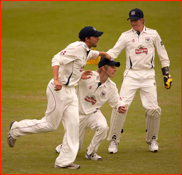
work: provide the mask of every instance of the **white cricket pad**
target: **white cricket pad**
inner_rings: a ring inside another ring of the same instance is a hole
[[[118,114],[117,109],[113,109],[112,112],[110,122],[110,129],[109,134],[107,140],[110,141],[114,138],[112,138],[113,136],[117,139],[115,140],[118,144],[120,139],[121,133],[121,129],[122,131],[123,127],[126,117],[127,111],[124,113],[119,113]]]
[[[146,124],[147,130],[146,137],[146,141],[148,144],[152,142],[152,138],[153,139],[157,140],[158,138],[159,128],[160,124],[161,108],[158,108],[154,109],[150,109],[146,110]]]

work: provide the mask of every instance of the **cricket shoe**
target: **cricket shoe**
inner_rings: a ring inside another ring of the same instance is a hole
[[[65,167],[61,167],[57,165],[53,166],[56,168],[60,168],[73,169],[79,169],[80,167],[80,165],[74,164],[73,163]]]
[[[157,145],[159,145],[156,140],[152,140],[152,141],[149,145],[149,150],[152,152],[157,152],[159,150],[159,146]]]
[[[88,155],[86,151],[85,157],[86,159],[91,160],[97,160],[95,161],[100,160],[102,159],[102,157],[95,153],[93,153],[89,155]]]
[[[62,144],[61,144],[57,146],[55,150],[57,154],[58,153],[59,154],[61,150],[62,146]]]
[[[108,151],[110,154],[114,154],[117,153],[118,149],[117,148],[118,144],[115,140],[111,140],[109,146]]]
[[[10,132],[9,130],[7,138],[7,142],[10,147],[14,147],[16,141],[17,140],[13,138]],[[12,126],[15,121],[14,121],[12,123],[11,121],[10,127],[10,131],[12,127]]]

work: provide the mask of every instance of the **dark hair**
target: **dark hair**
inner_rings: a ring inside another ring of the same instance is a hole
[[[83,38],[81,39],[79,40],[85,42],[85,38]],[[90,35],[89,37],[86,38],[90,39]]]

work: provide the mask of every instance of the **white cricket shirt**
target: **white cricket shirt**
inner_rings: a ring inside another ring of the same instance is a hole
[[[86,64],[87,59],[93,59],[99,56],[99,52],[94,50],[90,50],[86,44],[84,44],[86,43],[81,41],[77,41],[75,42],[70,44],[64,49],[57,54],[52,58],[52,67],[56,65],[59,65],[59,81],[63,84],[69,86],[76,86],[82,74],[83,69]]]
[[[142,32],[141,32],[139,36],[137,33],[138,32],[133,29],[131,29],[121,34],[121,35],[116,43],[114,47],[107,52],[113,59],[117,58],[123,49],[125,49],[126,55],[126,68],[129,69],[150,69],[154,67],[155,66],[154,62],[155,54],[155,47],[156,49],[161,62],[162,67],[169,66],[170,62],[165,48],[159,35],[156,30],[151,29],[144,26],[144,28]]]
[[[92,71],[93,73],[92,77],[89,79],[80,79],[76,90],[77,92],[79,103],[79,113],[82,114],[89,114],[94,112],[99,109],[108,101],[109,105],[113,108],[117,108],[124,105],[124,102],[120,100],[120,98],[118,94],[118,90],[115,83],[108,78],[106,81],[106,82],[99,86],[100,81],[100,77],[98,73],[96,71]]]

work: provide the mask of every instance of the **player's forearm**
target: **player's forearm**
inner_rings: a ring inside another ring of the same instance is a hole
[[[58,80],[59,76],[58,73],[59,67],[60,66],[56,65],[52,67],[53,77],[54,80]]]
[[[55,87],[54,88],[55,91],[58,91],[62,89],[62,83],[59,82],[59,72],[58,74],[59,66],[57,65],[55,66],[52,67],[52,68],[54,83]]]
[[[166,50],[162,41],[162,40],[157,32],[156,33],[156,39],[154,40],[154,44],[156,48],[158,55],[159,58],[161,62],[162,67],[169,67],[170,63],[170,61]]]
[[[99,51],[99,56],[103,56],[103,57],[107,55],[105,54],[109,55],[107,53],[103,51]]]
[[[125,40],[126,37],[122,34],[116,43],[113,48],[109,49],[107,52],[111,57],[112,59],[116,59],[119,55],[124,48],[125,50],[126,44],[126,40],[125,42],[126,38]]]

